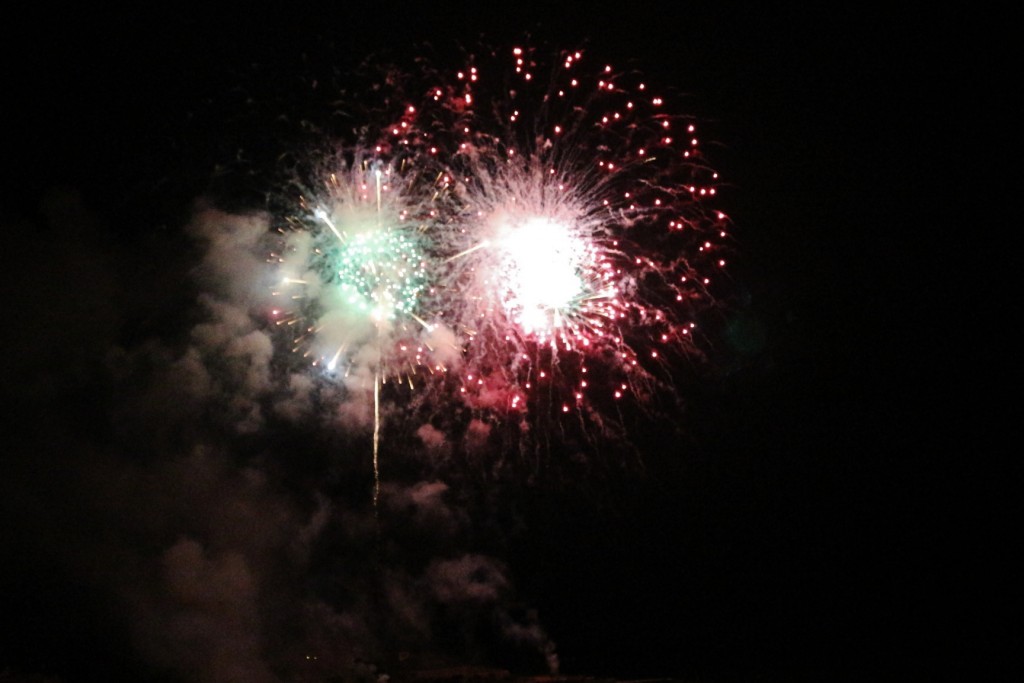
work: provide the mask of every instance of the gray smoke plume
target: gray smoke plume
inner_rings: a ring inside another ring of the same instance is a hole
[[[87,605],[82,622],[103,619],[108,649],[147,675],[198,683],[369,680],[440,662],[557,669],[557,656],[535,613],[520,606],[509,565],[470,542],[479,521],[431,462],[447,462],[453,444],[442,431],[426,423],[395,426],[395,438],[414,451],[415,474],[385,479],[377,511],[369,504],[372,401],[358,382],[318,375],[282,350],[266,317],[271,281],[266,261],[269,224],[266,215],[233,215],[199,204],[186,229],[187,243],[173,235],[118,244],[70,192],[50,198],[43,225],[9,225],[31,260],[13,264],[14,286],[5,298],[20,326],[5,325],[3,405],[12,421],[6,454],[0,462],[0,498],[7,529],[0,538],[7,590],[32,583],[31,563],[44,560],[61,583],[77,587]],[[478,425],[468,433],[481,449],[487,438]],[[397,425],[402,413],[388,406],[385,417]],[[517,662],[502,661],[499,653],[517,652]]]

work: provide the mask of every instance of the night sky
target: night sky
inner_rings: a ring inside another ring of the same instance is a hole
[[[990,316],[1012,318],[974,275],[992,254],[981,185],[999,192],[1006,180],[978,155],[979,142],[1005,119],[1006,98],[991,81],[1005,50],[965,16],[903,18],[846,8],[800,14],[627,3],[612,12],[530,11],[513,4],[429,11],[424,7],[347,10],[340,4],[328,11],[121,14],[38,10],[2,28],[4,303],[2,386],[4,444],[0,461],[0,680],[317,681],[464,663],[545,674],[545,654],[557,653],[562,674],[620,678],[671,677],[690,681],[861,680],[899,674],[916,680],[954,673],[990,677],[1021,636],[996,624],[1017,611],[1004,549],[1020,541],[999,531],[1011,506],[983,484],[999,440],[984,424],[996,389],[968,389],[968,377],[1003,377],[996,333],[980,333]],[[667,423],[638,412],[627,416],[642,466],[610,446],[582,465],[556,446],[547,464],[487,474],[487,466],[430,463],[393,453],[379,530],[368,508],[367,440],[327,421],[229,434],[184,351],[209,312],[199,302],[207,273],[199,206],[252,207],[273,177],[265,170],[303,116],[322,124],[331,98],[302,88],[316,74],[343,74],[383,48],[400,64],[430,50],[438,61],[482,37],[493,46],[529,41],[587,49],[686,93],[724,183],[718,202],[734,221],[729,294],[707,363],[679,371],[678,392],[685,407]],[[221,172],[244,156],[250,175]]]

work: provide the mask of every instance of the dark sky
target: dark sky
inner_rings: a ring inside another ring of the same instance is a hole
[[[454,9],[341,7],[324,12],[305,7],[264,15],[250,8],[234,16],[172,11],[143,16],[43,9],[3,28],[4,260],[7,277],[4,378],[5,452],[0,458],[0,615],[0,671],[47,674],[64,681],[93,680],[100,671],[116,680],[257,680],[262,674],[227,668],[187,661],[155,634],[183,631],[182,642],[202,643],[204,630],[241,628],[253,618],[244,591],[224,600],[225,621],[175,616],[173,605],[207,600],[198,588],[170,598],[151,573],[182,571],[215,593],[218,579],[237,589],[228,539],[251,533],[239,545],[259,578],[289,587],[251,609],[289,613],[287,598],[300,585],[360,615],[375,614],[361,594],[400,589],[397,577],[382,588],[367,577],[470,551],[514,582],[514,598],[486,616],[433,605],[438,650],[452,650],[502,619],[541,626],[556,647],[564,673],[621,677],[670,676],[697,681],[809,679],[851,680],[891,673],[993,672],[1012,636],[993,625],[1012,605],[996,518],[1010,509],[980,483],[996,439],[980,426],[991,394],[965,389],[965,379],[991,364],[999,336],[973,333],[995,305],[972,274],[991,254],[979,185],[1007,184],[976,159],[983,135],[1003,121],[1006,98],[991,79],[1004,49],[968,16],[903,17],[847,8],[798,13],[627,3],[612,11],[526,10],[511,4]],[[274,147],[272,130],[233,129],[230,118],[248,97],[271,112],[309,72],[345,68],[381,48],[408,59],[427,41],[441,54],[481,36],[498,45],[529,36],[565,48],[585,42],[602,57],[627,62],[686,93],[715,146],[709,157],[727,183],[720,200],[735,222],[734,298],[712,367],[685,381],[683,439],[646,422],[636,440],[647,466],[622,477],[602,470],[584,482],[511,482],[494,492],[459,492],[453,478],[443,500],[396,491],[447,522],[395,522],[378,547],[345,526],[366,523],[345,497],[357,489],[321,461],[345,436],[318,435],[309,467],[273,464],[267,445],[166,434],[147,383],[159,384],[160,355],[146,339],[169,339],[196,324],[195,297],[183,274],[201,257],[184,234],[194,200],[209,188],[213,166],[240,145],[256,157]],[[335,497],[333,516],[307,550],[305,578],[285,559],[287,539],[316,508],[318,496]],[[475,661],[537,667],[515,647],[490,644]],[[282,616],[261,637],[299,641]],[[201,521],[207,509],[235,520],[218,531]],[[340,648],[362,646],[361,630],[342,631]],[[203,582],[190,553],[205,551],[209,577]],[[259,657],[267,645],[238,646],[229,655]],[[377,643],[406,637],[377,624]]]

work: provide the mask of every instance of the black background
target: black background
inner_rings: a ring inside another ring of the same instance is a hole
[[[983,482],[999,450],[985,417],[1010,414],[993,400],[1009,368],[997,361],[1000,333],[982,331],[994,317],[1011,329],[1011,314],[988,289],[996,245],[987,197],[1014,191],[997,169],[1008,153],[996,134],[1009,106],[999,70],[1010,68],[994,22],[985,28],[972,15],[906,16],[852,7],[788,12],[635,2],[600,11],[591,7],[530,10],[515,4],[440,7],[289,8],[288,12],[167,10],[144,14],[38,9],[3,28],[4,213],[10,225],[37,225],[45,198],[58,188],[73,188],[116,236],[179,225],[204,183],[203,153],[189,147],[212,132],[190,116],[234,84],[254,61],[281,72],[327,45],[354,60],[385,47],[400,55],[419,42],[519,41],[524,34],[569,48],[583,41],[610,60],[633,60],[654,80],[685,90],[717,146],[708,156],[728,184],[721,201],[734,221],[738,247],[732,274],[742,295],[738,323],[760,341],[751,348],[725,347],[730,367],[688,390],[688,441],[669,445],[640,440],[650,459],[645,479],[607,488],[614,500],[594,504],[588,496],[544,494],[523,505],[530,530],[506,558],[558,647],[566,673],[622,677],[668,675],[695,680],[775,680],[786,676],[843,680],[900,672],[914,679],[957,672],[985,678],[1003,661],[1003,648],[1021,636],[998,625],[1015,610],[1003,549],[1020,543],[997,523],[1011,510]],[[117,660],[120,637],[71,633],[89,621],[92,607],[70,579],[39,574],[31,559],[4,555],[6,591],[30,589],[4,608],[4,630],[27,628],[31,635],[0,649],[0,668],[45,660],[38,652],[53,650],[53,669],[70,681],[84,656],[56,654],[66,645],[94,647],[99,659]],[[14,233],[3,260],[19,257]],[[8,297],[26,296],[10,281]]]

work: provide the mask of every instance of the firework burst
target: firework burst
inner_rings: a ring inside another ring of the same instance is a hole
[[[444,243],[453,254],[446,259],[443,279],[461,295],[451,301],[449,321],[468,340],[461,393],[473,407],[526,410],[540,386],[560,412],[588,411],[588,396],[600,391],[603,401],[642,393],[659,381],[659,365],[668,356],[700,354],[694,338],[700,314],[712,305],[712,274],[726,264],[719,251],[726,236],[726,216],[704,205],[717,194],[718,175],[704,165],[695,121],[670,112],[669,96],[656,94],[637,74],[620,74],[609,65],[587,71],[582,52],[565,52],[546,63],[528,50],[516,48],[483,60],[475,58],[447,82],[430,88],[422,107],[436,134],[429,149],[449,183],[450,209],[456,218],[446,222]]]
[[[296,329],[294,348],[329,373],[361,371],[377,391],[392,377],[427,391],[421,404],[468,406],[476,419],[525,421],[547,414],[574,414],[608,426],[616,402],[629,396],[642,405],[654,387],[669,382],[671,363],[701,354],[697,335],[701,315],[714,306],[713,279],[724,265],[727,217],[707,205],[716,198],[719,175],[705,165],[694,120],[672,112],[678,104],[667,94],[656,92],[636,73],[620,73],[608,65],[588,69],[582,52],[557,53],[547,60],[528,50],[516,48],[467,58],[466,68],[447,75],[436,70],[380,80],[392,112],[366,124],[346,162],[328,164],[316,189],[300,191],[295,215],[289,217],[284,247],[274,259],[281,271],[279,325]]]
[[[292,349],[326,372],[377,377],[384,382],[394,379],[412,384],[417,373],[444,371],[453,347],[436,324],[428,322],[424,302],[432,286],[432,234],[438,211],[430,199],[421,199],[420,177],[413,172],[402,174],[399,165],[357,156],[353,162],[336,161],[320,187],[298,196],[298,209],[280,230],[284,240],[279,251],[271,256],[280,273],[275,294],[282,303],[272,311],[277,325],[292,331]]]

